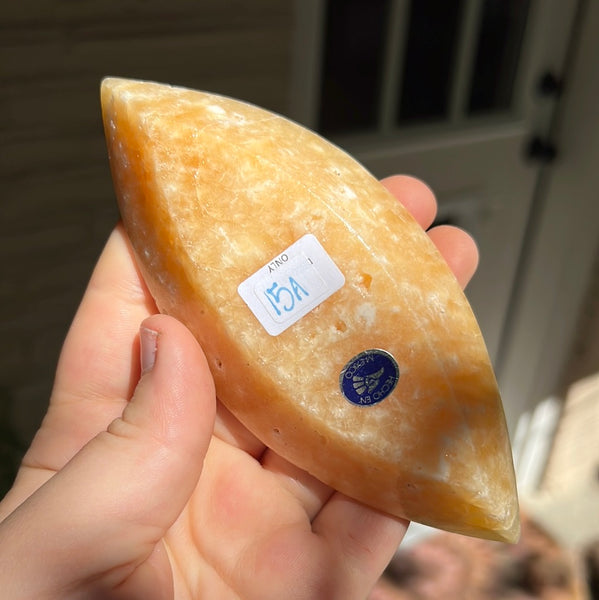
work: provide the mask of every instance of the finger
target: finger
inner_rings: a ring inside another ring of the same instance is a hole
[[[423,229],[427,229],[433,222],[437,211],[437,204],[435,196],[431,189],[422,181],[413,177],[404,175],[395,175],[390,177],[385,178],[381,182],[401,203],[414,217]]]
[[[25,467],[58,471],[85,444],[122,412],[139,377],[138,348],[138,325],[156,309],[136,267],[129,243],[120,225],[111,234],[95,268],[86,291],[63,346],[58,366],[49,410],[24,460]]]
[[[446,225],[442,225],[429,230],[428,235],[441,253],[452,271],[455,275],[462,288],[465,288],[477,269],[479,258],[478,248],[473,238],[464,231],[456,227]]]
[[[124,231],[119,224],[111,234],[95,268],[62,350],[52,400],[57,402],[83,398],[91,398],[101,401],[130,397],[139,377],[137,352],[132,343],[137,337],[139,325],[143,319],[158,311],[137,268],[132,248]]]
[[[467,285],[474,274],[478,265],[478,250],[473,239],[464,232],[460,230],[446,226],[439,226],[430,230],[429,235],[441,252],[463,288]],[[423,229],[428,229],[432,224],[436,215],[437,205],[435,197],[431,189],[423,182],[413,177],[402,175],[395,175],[382,180],[383,185],[409,210]]]
[[[331,556],[334,556],[339,569],[345,573],[345,577],[341,578],[346,586],[347,593],[338,597],[355,598],[366,598],[385,568],[392,558],[408,527],[408,521],[392,517],[370,508],[336,491],[313,521],[312,529],[328,546]]]
[[[145,372],[123,414],[81,450],[67,465],[32,496],[1,525],[3,540],[9,540],[10,556],[5,556],[0,548],[0,565],[12,565],[14,573],[8,581],[28,591],[20,597],[65,597],[76,591],[80,594],[79,584],[90,583],[107,590],[118,588],[123,597],[162,598],[173,592],[170,571],[160,540],[179,515],[197,483],[211,435],[215,406],[214,387],[203,353],[187,329],[170,317],[159,315],[145,321],[142,328],[142,346],[148,368],[154,355],[155,365]],[[54,589],[36,589],[45,582],[51,582]],[[23,572],[23,580],[14,575]],[[19,559],[27,568],[19,567]]]
[[[333,493],[333,489],[305,471],[299,468],[269,449],[264,452],[261,463],[264,468],[276,476],[281,486],[293,496],[303,508],[309,520],[313,519]]]

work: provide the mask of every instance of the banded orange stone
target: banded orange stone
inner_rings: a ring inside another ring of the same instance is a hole
[[[111,78],[102,81],[102,108],[111,169],[122,217],[144,278],[160,310],[182,320],[196,336],[207,355],[220,401],[267,446],[334,488],[381,511],[454,532],[512,542],[519,536],[518,504],[510,446],[499,390],[479,327],[462,290],[435,247],[411,216],[371,174],[344,152],[307,129],[260,108],[217,95],[148,82]]]

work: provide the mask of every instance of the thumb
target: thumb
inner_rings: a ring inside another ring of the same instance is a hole
[[[0,525],[0,586],[8,593],[5,583],[15,588],[11,598],[31,597],[42,598],[57,593],[59,597],[82,593],[85,585],[106,591],[117,588],[142,598],[167,597],[172,593],[172,575],[161,539],[180,514],[197,483],[212,432],[215,410],[215,391],[204,355],[190,332],[173,318],[163,315],[154,315],[144,321],[140,330],[142,375],[132,398],[121,416],[91,441],[65,466]]]

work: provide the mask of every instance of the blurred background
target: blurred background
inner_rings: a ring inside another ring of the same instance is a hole
[[[435,190],[440,206],[438,221],[463,226],[476,236],[481,252],[481,268],[467,291],[485,336],[501,387],[512,438],[523,506],[579,570],[583,555],[599,535],[599,177],[599,4],[592,0],[198,0],[24,0],[0,4],[0,186],[0,487],[7,490],[20,458],[44,415],[61,344],[97,257],[118,216],[106,156],[99,106],[99,83],[107,75],[148,79],[220,93],[251,102],[303,123],[346,149],[379,177],[405,172],[422,178]],[[430,541],[433,532],[413,527],[404,551]]]

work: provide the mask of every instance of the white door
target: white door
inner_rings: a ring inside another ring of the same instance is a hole
[[[578,5],[578,0],[296,0],[297,29],[291,116],[341,145],[379,177],[399,172],[419,176],[433,188],[440,204],[439,221],[463,226],[475,236],[482,256],[479,270],[467,290],[495,365],[501,360],[502,340],[524,242],[539,190],[539,173],[554,151],[548,142]],[[505,405],[511,430],[522,408]]]

